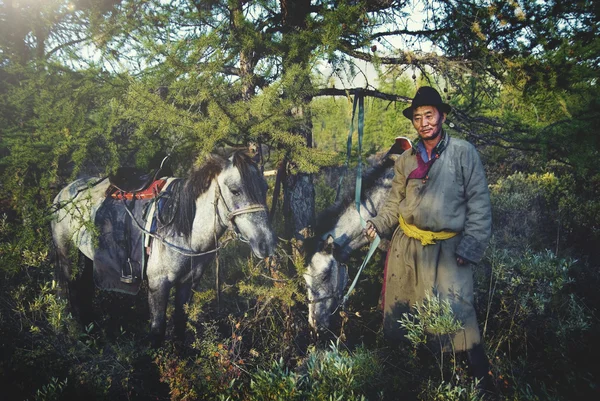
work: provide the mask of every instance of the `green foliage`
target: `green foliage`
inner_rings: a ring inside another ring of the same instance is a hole
[[[401,136],[415,138],[415,132],[411,122],[400,113],[405,106],[396,102],[392,103],[378,99],[365,98],[365,122],[363,144],[363,155],[386,151],[393,145],[396,137]],[[338,152],[345,158],[347,151],[347,140],[352,114],[352,104],[353,98],[336,97],[331,99],[323,98],[314,99],[310,104],[313,111],[313,137],[317,147]],[[414,85],[403,76],[389,77],[381,84],[382,89],[405,96],[414,96]],[[357,157],[358,145],[357,121],[358,108],[355,117],[353,138],[352,143],[353,160]]]
[[[381,373],[377,358],[374,353],[364,348],[358,348],[351,353],[341,350],[339,346],[332,343],[329,350],[310,353],[305,363],[306,373],[308,380],[308,399],[321,400],[365,400],[364,394],[374,383]]]
[[[331,344],[330,349],[325,351],[312,351],[308,356],[302,368],[301,373],[293,372],[286,368],[282,360],[273,363],[269,370],[260,370],[252,376],[250,400],[302,400],[306,399],[315,400],[366,400],[364,392],[380,374],[375,355],[363,348],[359,348],[352,354],[345,351],[340,351],[338,346]]]
[[[541,330],[546,339],[567,333],[572,329],[589,329],[589,317],[583,312],[585,309],[574,295],[569,293],[574,282],[572,276],[577,261],[559,258],[549,251],[538,253],[527,251],[523,254],[512,254],[506,251],[502,251],[494,246],[491,249],[489,259],[493,273],[490,297],[494,299],[498,296],[500,302],[490,308],[498,308],[493,316],[493,324],[499,324],[508,329],[507,335],[512,341],[524,338],[529,330]]]
[[[479,319],[484,323],[483,333],[488,349],[493,350],[492,355],[498,376],[506,386],[512,385],[523,392],[523,399],[537,399],[531,395],[557,392],[556,384],[577,381],[577,377],[586,373],[577,373],[578,368],[586,372],[586,364],[581,364],[571,350],[585,346],[585,333],[593,328],[591,311],[584,301],[573,292],[576,284],[574,278],[581,267],[575,260],[559,258],[550,251],[541,252],[502,250],[493,244],[487,256],[492,272],[487,289],[483,284],[489,281],[479,275],[475,277],[483,283],[479,288],[478,299],[488,299],[484,318]],[[515,368],[527,373],[528,380],[524,381],[523,376],[513,374]],[[561,364],[543,364],[541,360],[560,360]],[[543,377],[556,377],[556,383],[545,382]]]
[[[443,381],[438,384],[429,380],[419,398],[423,400],[442,401],[477,401],[484,400],[483,396],[477,388],[477,382],[475,381],[466,386],[462,386],[457,384],[447,383]]]
[[[41,388],[36,391],[34,398],[35,401],[50,401],[59,400],[64,390],[67,385],[67,379],[62,381],[55,377],[52,377],[49,383],[45,385]]]
[[[291,372],[286,368],[282,359],[277,362],[273,362],[270,370],[259,370],[253,377],[250,383],[250,388],[252,392],[249,400],[271,400],[276,401],[291,400],[300,400],[305,399],[301,386],[303,377],[295,372]]]
[[[495,233],[496,239],[503,246],[522,248],[525,244],[535,250],[552,249],[556,252],[577,247],[585,253],[591,252],[594,244],[600,239],[597,229],[600,204],[597,197],[598,187],[598,177],[579,179],[569,174],[557,175],[553,173],[533,174],[516,173],[499,180],[490,187],[494,223],[496,227]]]
[[[438,338],[453,334],[463,329],[461,322],[455,316],[453,312],[449,301],[441,298],[437,295],[431,296],[428,292],[423,302],[415,304],[413,313],[404,313],[402,318],[399,322],[406,331],[405,335],[413,345],[415,347],[427,343],[428,335],[432,335]]]

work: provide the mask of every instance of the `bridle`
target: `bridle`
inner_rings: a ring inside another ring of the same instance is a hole
[[[332,299],[338,302],[338,308],[342,297],[344,286],[345,288],[345,283],[337,289],[337,293],[332,295],[329,295],[315,299],[309,299],[307,303],[312,305],[316,304]],[[347,269],[346,265],[342,263],[338,263],[340,264],[340,268],[345,268]],[[336,309],[332,314],[334,314],[336,310],[337,312],[337,306]]]
[[[267,206],[255,203],[232,211],[227,204],[223,196],[219,182],[215,179],[216,184],[214,205],[215,209],[215,216],[217,216],[222,225],[227,227],[233,231],[238,239],[243,242],[248,243],[247,239],[243,237],[234,221],[235,217],[245,214],[260,212],[268,212]],[[222,202],[227,212],[226,218],[227,222],[224,222],[218,210],[218,204],[219,200]]]
[[[331,295],[315,299],[309,299],[307,303],[310,304],[315,304],[331,299],[338,300],[341,298],[339,294],[337,295]]]

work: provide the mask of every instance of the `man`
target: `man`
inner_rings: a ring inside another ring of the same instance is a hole
[[[424,86],[419,89],[410,106],[403,111],[404,116],[411,120],[419,136],[419,140],[411,151],[404,152],[395,163],[395,175],[388,198],[376,217],[368,222],[365,234],[372,240],[377,233],[389,233],[399,225],[393,236],[387,258],[384,276],[383,306],[384,314],[384,334],[390,338],[399,338],[402,334],[398,320],[416,303],[421,303],[428,293],[449,301],[456,316],[465,328],[451,337],[452,344],[445,344],[444,351],[467,351],[473,377],[488,378],[489,365],[482,344],[473,303],[473,280],[471,265],[480,262],[491,235],[491,207],[485,171],[475,148],[466,141],[451,137],[441,127],[452,107],[443,102],[436,89]]]

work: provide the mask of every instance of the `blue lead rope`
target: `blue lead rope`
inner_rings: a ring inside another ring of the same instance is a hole
[[[352,140],[354,129],[354,122],[359,96],[362,100],[362,96],[358,91],[354,98],[350,126],[347,139],[347,155],[343,171],[339,180],[337,189],[336,194],[335,201],[336,203],[339,199],[344,178],[349,167],[349,162],[351,157],[352,145]],[[362,128],[360,122],[360,108],[359,110],[359,132],[362,132]],[[362,116],[364,120],[364,102],[363,104]],[[360,145],[362,145],[362,137],[359,137]]]
[[[360,212],[361,204],[362,174],[362,143],[364,131],[364,97],[360,92],[356,92],[353,105],[352,119],[348,138],[346,168],[348,167],[351,152],[352,142],[352,137],[354,126],[354,119],[356,107],[358,102],[358,161],[356,177],[355,196],[355,206],[359,216],[362,228],[366,228],[366,222],[363,218]],[[370,246],[367,256],[360,267],[352,283],[341,303],[342,308],[344,306],[355,287],[362,271],[374,253],[380,242],[380,238],[377,234]],[[339,195],[339,187],[338,192]]]

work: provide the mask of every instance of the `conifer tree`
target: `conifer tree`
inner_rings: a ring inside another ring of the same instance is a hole
[[[287,173],[284,206],[288,220],[288,235],[302,238],[301,232],[314,222],[314,204],[310,174],[337,160],[330,151],[313,147],[311,101],[318,96],[353,96],[359,88],[363,95],[393,102],[407,102],[415,91],[388,92],[384,80],[377,82],[362,70],[363,62],[373,63],[381,73],[412,78],[414,85],[427,84],[438,87],[456,108],[451,118],[455,130],[477,143],[533,151],[542,144],[548,156],[573,165],[580,159],[565,151],[562,143],[577,135],[570,122],[582,113],[588,118],[577,122],[591,128],[599,118],[592,105],[597,99],[598,6],[595,2],[443,0],[429,1],[407,0],[229,0],[61,1],[36,2],[32,0],[0,5],[0,17],[9,24],[2,24],[2,88],[19,98],[21,77],[9,71],[17,65],[29,69],[28,74],[72,75],[66,70],[78,70],[91,83],[114,88],[99,91],[94,103],[81,109],[83,119],[102,115],[95,126],[81,129],[79,152],[56,145],[67,160],[73,153],[83,160],[91,148],[108,142],[111,153],[106,160],[109,170],[127,159],[146,166],[158,149],[171,152],[183,167],[196,154],[204,154],[221,145],[245,146],[251,141],[269,145],[274,151],[270,161],[282,162]],[[15,133],[31,132],[37,114],[20,115],[22,107],[16,99],[2,110],[21,110],[4,118]],[[331,72],[329,78],[351,78],[362,74],[368,79],[363,88],[341,85],[322,78],[324,70]],[[524,105],[530,104],[538,110],[538,119],[528,118]],[[557,141],[545,134],[558,127]],[[501,102],[506,98],[519,101],[514,107]],[[64,101],[81,102],[77,97],[59,96]],[[583,147],[584,161],[593,156]],[[42,61],[54,65],[44,71]],[[24,121],[24,128],[13,122]],[[91,66],[87,74],[80,71]]]

